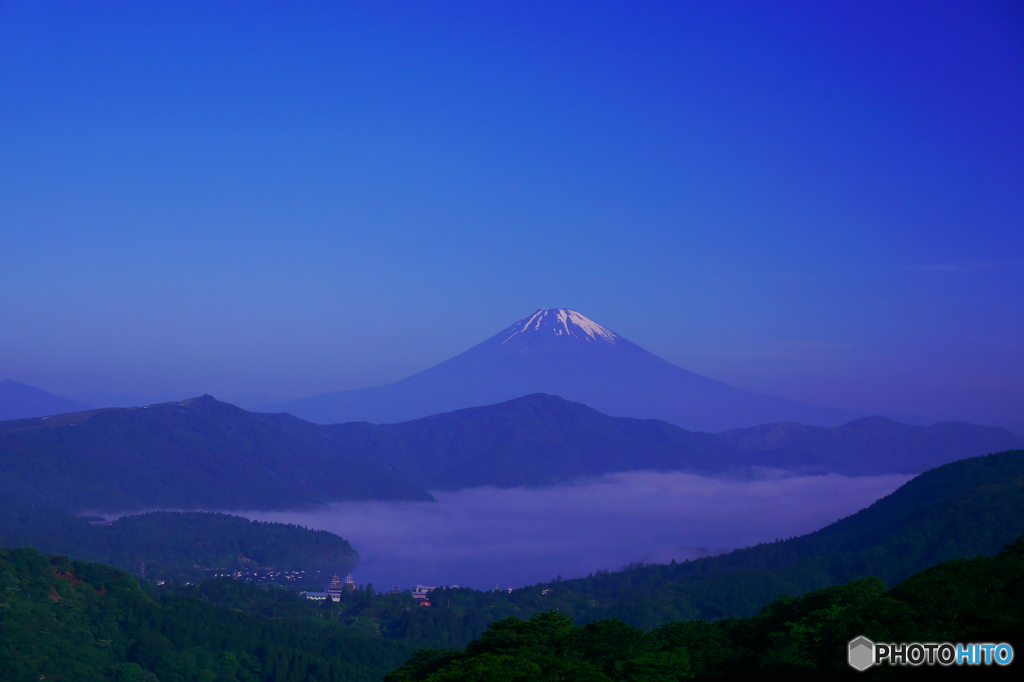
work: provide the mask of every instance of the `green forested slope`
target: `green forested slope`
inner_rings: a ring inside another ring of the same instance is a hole
[[[0,550],[0,676],[6,682],[139,680],[167,682],[218,682],[267,680],[277,682],[378,680],[408,656],[410,645],[308,620],[276,619],[237,612],[189,598],[155,599],[147,595],[129,574],[100,564],[73,561],[39,553],[32,549]]]
[[[777,598],[755,616],[739,619],[671,622],[648,633],[617,620],[601,620],[579,627],[564,613],[549,611],[527,620],[512,618],[497,622],[462,652],[449,649],[418,651],[409,662],[386,678],[387,682],[459,682],[556,680],[672,682],[684,679],[778,679],[782,680],[861,679],[863,675],[846,665],[846,643],[861,634],[877,642],[1010,642],[1020,648],[1024,634],[1024,542],[1022,538],[998,556],[948,562],[917,574],[890,591],[875,577],[815,591],[800,598]],[[956,677],[981,672],[1004,679],[1016,678],[1013,664],[1005,669],[975,669],[930,667],[912,668],[875,667],[868,674],[872,677]]]
[[[197,580],[211,575],[201,569],[255,569],[261,567],[289,570],[347,572],[358,562],[359,556],[346,540],[326,531],[316,531],[292,525],[254,521],[226,514],[206,512],[153,512],[122,517],[107,525],[92,525],[85,519],[51,507],[8,499],[0,501],[0,547],[34,546],[42,551],[69,555],[74,558],[101,562],[138,574],[142,562],[146,562],[146,576],[152,579]]]

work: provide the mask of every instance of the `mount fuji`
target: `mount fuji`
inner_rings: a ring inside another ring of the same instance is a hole
[[[574,310],[561,308],[537,310],[484,342],[440,364],[390,385],[322,394],[271,406],[264,411],[285,412],[316,423],[359,421],[394,423],[464,408],[488,405],[535,393],[552,394],[587,405],[611,416],[661,419],[689,430],[716,432],[774,422],[793,422],[821,426],[837,426],[862,415],[849,411],[809,405],[742,390],[682,369],[651,353]]]

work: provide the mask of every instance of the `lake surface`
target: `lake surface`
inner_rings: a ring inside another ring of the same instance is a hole
[[[468,586],[476,588],[518,587],[554,579],[581,577],[599,569],[616,570],[631,562],[657,563],[690,558],[808,533],[856,512],[895,490],[912,477],[901,475],[853,478],[835,475],[782,477],[747,480],[711,478],[681,473],[632,472],[611,474],[584,482],[538,489],[477,488],[434,493],[437,503],[389,502],[336,503],[326,510],[311,512],[244,512],[248,518],[291,523],[331,531],[349,540],[363,558],[352,574],[357,584],[370,582],[382,592],[397,582],[404,589],[415,584]]]

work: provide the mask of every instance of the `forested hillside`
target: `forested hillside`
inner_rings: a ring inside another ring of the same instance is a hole
[[[126,574],[104,566],[42,555],[34,550],[4,550],[0,557],[0,665],[15,680],[147,679],[147,670],[164,682],[196,680],[377,679],[400,664],[415,647],[461,648],[497,621],[558,610],[563,616],[502,623],[464,655],[447,652],[422,654],[391,679],[487,679],[494,671],[488,642],[506,641],[502,660],[510,679],[532,679],[541,671],[617,679],[659,680],[666,667],[698,675],[730,677],[758,666],[796,678],[812,676],[835,659],[834,646],[853,631],[881,637],[1018,637],[1022,543],[997,559],[958,560],[899,581],[942,560],[995,553],[1024,532],[1024,452],[1014,451],[950,464],[921,475],[872,507],[811,535],[683,564],[643,566],[506,592],[440,589],[431,592],[429,609],[417,606],[409,594],[379,594],[371,585],[346,592],[339,603],[312,604],[291,593],[222,579],[193,586],[166,586],[149,596]],[[938,599],[952,590],[955,598],[950,609]],[[623,649],[608,648],[608,641],[625,643]],[[171,517],[153,515],[159,525]]]
[[[412,645],[400,641],[386,640],[349,629],[330,628],[311,620],[278,619],[237,612],[190,598],[155,599],[147,595],[129,574],[106,566],[40,554],[32,549],[0,550],[0,671],[5,682],[38,682],[43,679],[64,682],[107,682],[114,680],[153,682],[254,682],[262,680],[278,682],[375,682],[408,657]]]
[[[562,611],[547,611],[524,621],[513,617],[495,623],[463,652],[447,649],[418,651],[406,665],[386,677],[386,682],[472,682],[497,679],[512,682],[554,679],[605,681],[673,682],[683,679],[774,679],[785,680],[856,679],[863,674],[847,666],[846,644],[861,634],[877,642],[1009,642],[1019,649],[1024,640],[1024,539],[1019,540],[996,557],[948,562],[919,573],[889,591],[876,577],[819,590],[798,598],[779,597],[751,618],[667,623],[649,632],[614,619],[595,621],[581,627]],[[871,670],[872,677],[954,677],[981,670],[932,666],[909,668],[883,666]],[[1014,674],[1010,669],[984,669],[985,673],[1008,679]]]
[[[326,531],[315,531],[293,525],[252,521],[240,517],[208,512],[156,512],[122,517],[108,524],[95,524],[55,508],[8,499],[0,502],[0,547],[34,546],[41,551],[68,555],[73,558],[101,562],[138,574],[145,561],[147,578],[194,582],[211,577],[210,569],[247,570],[270,567],[282,571],[302,571],[347,572],[358,562],[359,556],[346,540]]]

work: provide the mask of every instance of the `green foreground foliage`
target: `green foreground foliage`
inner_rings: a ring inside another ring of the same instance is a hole
[[[4,682],[141,680],[147,682],[235,682],[375,681],[406,659],[413,647],[410,643],[385,639],[346,628],[328,627],[314,620],[268,618],[213,605],[195,598],[155,598],[147,594],[130,574],[106,566],[44,555],[31,548],[0,551],[0,669]]]
[[[862,675],[846,665],[846,644],[859,635],[886,642],[1024,642],[1024,541],[1023,537],[998,556],[948,562],[921,572],[889,591],[878,578],[867,578],[813,592],[799,598],[779,597],[755,616],[739,619],[671,622],[647,632],[618,620],[599,620],[578,627],[567,614],[552,610],[525,620],[512,617],[493,624],[463,651],[440,649],[417,651],[406,664],[386,677],[386,682],[533,682],[545,680],[672,682],[679,680],[756,679],[808,680]],[[869,671],[869,676],[964,674],[962,669],[878,667]],[[1013,674],[1008,670],[985,669],[989,673]]]
[[[508,593],[442,588],[431,593],[431,608],[418,607],[409,594],[379,594],[371,585],[344,593],[340,602],[311,603],[292,593],[223,578],[194,585],[142,586],[128,574],[106,566],[43,555],[33,549],[0,550],[0,670],[5,681],[138,679],[163,682],[254,680],[378,680],[407,659],[411,651],[427,647],[391,678],[401,679],[590,679],[655,680],[695,677],[740,677],[751,670],[809,679],[823,670],[846,674],[834,665],[835,647],[858,633],[883,641],[918,638],[1015,640],[1020,630],[1021,543],[996,559],[966,559],[994,553],[1024,532],[1024,452],[1015,451],[950,464],[925,473],[866,510],[810,535],[682,564],[630,567],[620,572],[532,586]]]

